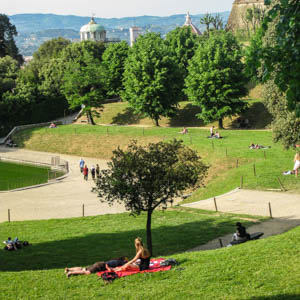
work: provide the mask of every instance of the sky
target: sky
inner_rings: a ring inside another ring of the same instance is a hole
[[[156,0],[89,0],[53,0],[49,1],[45,0],[0,0],[0,12],[9,15],[28,13],[49,13],[63,15],[92,16],[94,14],[95,17],[102,18],[117,18],[147,15],[158,16],[168,16],[176,14],[185,14],[188,10],[192,15],[196,14],[230,11],[234,0]]]

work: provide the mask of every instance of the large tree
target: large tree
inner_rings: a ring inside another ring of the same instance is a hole
[[[216,32],[210,36],[206,43],[199,47],[196,52],[190,63],[189,69],[189,73],[186,79],[186,93],[190,100],[200,107],[202,111],[196,116],[207,123],[215,120],[219,120],[219,128],[223,128],[223,118],[227,116],[231,116],[241,112],[246,108],[246,103],[240,98],[247,95],[247,90],[245,86],[248,80],[244,73],[244,65],[242,61],[242,55],[240,46],[234,36],[229,32]]]
[[[70,108],[75,109],[80,107],[84,108],[89,124],[94,125],[93,114],[98,112],[93,111],[93,108],[101,107],[106,94],[105,85],[105,78],[101,61],[104,50],[103,45],[95,42],[83,42],[72,44],[65,49],[62,54],[62,59],[66,66],[63,78],[63,92],[68,101]]]
[[[132,215],[139,215],[142,211],[147,212],[147,245],[152,254],[151,216],[154,210],[158,207],[167,208],[168,203],[172,203],[175,197],[179,197],[185,189],[197,186],[202,183],[206,175],[208,167],[203,163],[197,153],[183,145],[181,141],[174,141],[167,143],[163,142],[155,143],[150,143],[147,147],[139,146],[136,142],[132,142],[126,150],[116,149],[113,153],[112,160],[108,164],[108,169],[102,170],[99,178],[97,182],[97,188],[102,202],[107,202],[111,205],[115,202],[123,202],[127,210],[131,211]]]
[[[288,103],[288,107],[290,111],[295,111],[297,116],[300,117],[300,47],[300,0],[275,0],[271,2],[270,0],[265,0],[265,4],[271,5],[266,15],[263,25],[263,36],[267,38],[270,32],[267,27],[276,26],[270,43],[266,40],[261,50],[260,55],[264,69],[263,79],[266,80],[273,77],[276,85],[278,86],[281,91],[285,92]]]
[[[174,57],[174,59],[178,66],[180,74],[180,80],[179,82],[181,91],[182,91],[181,97],[184,97],[183,91],[184,85],[184,81],[187,75],[187,70],[188,64],[190,60],[194,55],[195,51],[199,45],[200,41],[200,37],[193,32],[189,26],[183,27],[178,27],[167,34],[165,41],[167,46],[168,46],[170,55]]]
[[[128,56],[129,46],[125,41],[121,41],[123,42],[109,44],[104,52],[102,57],[103,61],[102,63],[104,67],[106,88],[108,96],[115,96],[119,97],[124,88],[122,80],[123,80],[123,75],[125,66],[125,61]]]
[[[9,18],[4,14],[0,14],[0,57],[10,56],[16,60],[21,64],[23,63],[23,56],[18,53],[18,49],[15,43],[14,38],[17,34],[16,26],[11,24]]]
[[[140,37],[130,50],[129,55],[125,63],[124,82],[125,91],[122,94],[122,98],[128,101],[130,105],[137,113],[141,113],[153,119],[158,127],[159,121],[161,116],[169,117],[176,111],[180,97],[180,73],[177,65],[174,61],[174,58],[169,55],[169,51],[159,34],[149,33]]]

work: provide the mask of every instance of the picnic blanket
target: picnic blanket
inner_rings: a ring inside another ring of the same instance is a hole
[[[119,277],[123,277],[131,275],[138,273],[153,272],[166,271],[171,269],[171,266],[160,266],[160,262],[164,261],[166,259],[162,258],[157,258],[159,259],[151,259],[150,261],[150,265],[149,269],[142,271],[136,270],[118,271],[116,272],[118,276]],[[102,271],[97,273],[97,276],[101,276],[102,274],[106,272],[107,271]]]

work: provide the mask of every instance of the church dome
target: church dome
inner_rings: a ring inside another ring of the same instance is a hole
[[[101,32],[105,31],[105,28],[99,24],[96,23],[93,17],[90,22],[87,24],[81,27],[80,32]]]
[[[106,31],[104,27],[100,25],[95,22],[94,18],[92,18],[89,23],[81,27],[80,32],[81,41],[89,40],[94,41],[100,41],[105,42],[106,40]]]

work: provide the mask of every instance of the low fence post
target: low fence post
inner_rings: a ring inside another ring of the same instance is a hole
[[[8,209],[8,220],[9,224],[11,220],[10,213],[10,209]]]
[[[282,191],[286,191],[286,190],[281,181],[279,177],[278,176],[278,181],[281,187]]]
[[[269,208],[270,218],[273,219],[271,205],[270,201],[269,204],[268,202]]]
[[[223,245],[222,240],[223,239],[219,238],[220,247],[223,248]]]
[[[227,146],[226,148],[226,159],[228,157]]]
[[[86,216],[85,215],[85,207],[83,203],[82,208],[82,217]]]
[[[242,190],[243,186],[243,176],[241,176],[240,187]]]
[[[236,161],[236,168],[238,168],[238,158]]]
[[[216,198],[214,196],[214,203],[216,212],[218,212],[217,203],[216,202]]]
[[[256,176],[256,171],[255,162],[253,165],[253,170],[255,178]]]

